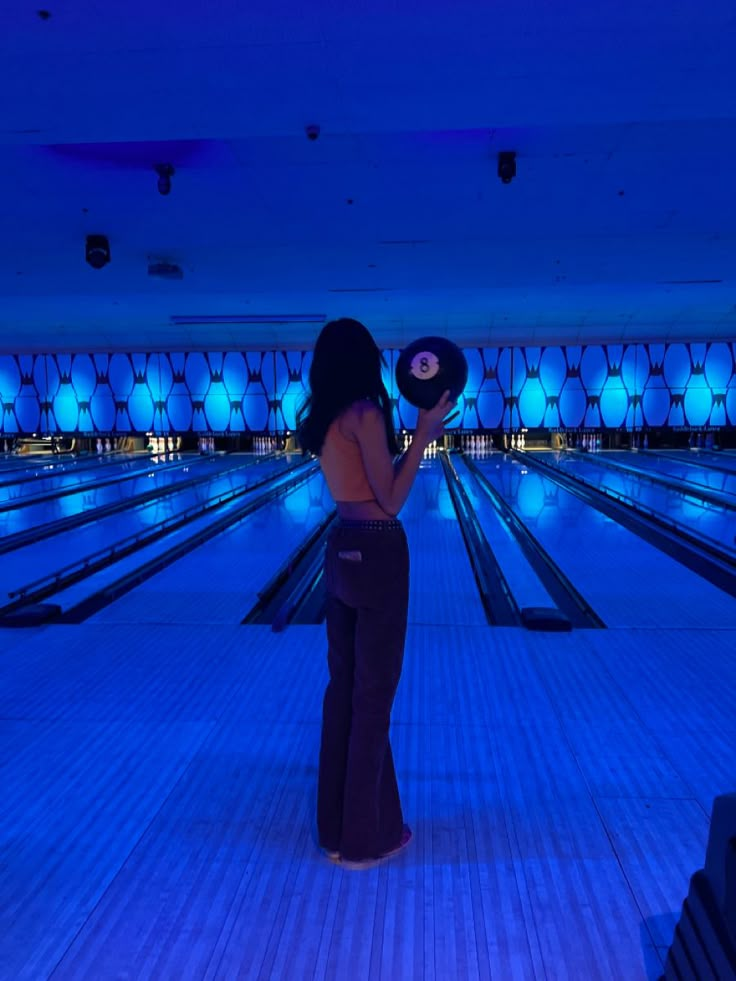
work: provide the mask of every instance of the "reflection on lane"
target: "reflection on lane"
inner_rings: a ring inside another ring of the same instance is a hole
[[[519,609],[526,607],[553,607],[557,605],[529,562],[519,542],[480,483],[471,472],[465,458],[453,457],[452,460],[472,505],[482,530]]]
[[[283,470],[287,463],[286,459],[271,461],[221,475],[216,471],[232,467],[232,459],[224,458],[215,462],[212,480],[194,487],[185,487],[167,496],[110,516],[42,542],[13,551],[0,562],[0,592],[9,592],[27,583],[38,579],[113,544],[123,538],[152,527],[193,506],[204,503],[215,495],[249,486]]]
[[[449,489],[439,459],[424,460],[400,517],[404,525],[409,543],[411,564],[409,614],[409,623],[487,625],[487,620],[457,518]]]
[[[476,462],[483,473],[526,524],[550,555],[608,626],[691,626],[699,624],[700,610],[709,610],[709,616],[721,623],[736,624],[736,604],[731,597],[660,551],[549,478],[527,466],[522,457],[500,460],[496,457]]]
[[[701,450],[693,450],[657,449],[651,454],[666,459],[677,460],[681,463],[689,463],[706,471],[724,472],[730,475],[736,475],[736,455],[726,451],[713,452]]]
[[[139,455],[135,457],[118,460],[100,457],[91,463],[80,468],[59,470],[48,465],[41,466],[21,475],[11,475],[4,479],[0,474],[0,507],[4,502],[17,500],[93,483],[98,480],[114,478],[115,476],[145,470],[153,465],[160,466],[171,465],[163,456],[151,458]]]
[[[120,482],[110,481],[101,486],[85,485],[74,492],[58,497],[33,503],[29,500],[23,507],[3,511],[0,503],[0,534],[4,537],[47,524],[60,519],[80,514],[113,503],[126,503],[133,497],[146,492],[155,487],[163,489],[177,483],[185,483],[194,477],[210,473],[214,476],[216,472],[209,458],[192,457],[189,461],[184,460],[173,466],[161,466],[152,461],[145,468],[137,468],[135,474]]]
[[[689,494],[684,484],[682,491],[655,484],[637,474],[608,468],[600,461],[605,459],[605,454],[599,455],[557,453],[551,452],[540,452],[540,458],[572,475],[577,476],[598,488],[607,490],[620,498],[641,508],[645,513],[651,512],[719,547],[736,553],[736,544],[734,540],[734,513],[711,503],[704,502],[693,494]]]
[[[155,622],[163,616],[169,622],[187,623],[202,622],[238,624],[255,603],[259,592],[334,506],[321,473],[317,474],[235,523],[226,531],[199,546],[97,613],[92,619],[99,622],[116,620],[134,607],[136,622]]]
[[[679,458],[673,454],[661,455],[657,453],[645,452],[615,451],[604,454],[604,458],[655,475],[685,483],[695,488],[736,497],[736,473],[728,473],[707,467],[683,454]]]

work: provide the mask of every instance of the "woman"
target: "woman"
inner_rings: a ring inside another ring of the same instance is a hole
[[[309,376],[310,394],[299,415],[298,435],[301,448],[318,456],[328,487],[335,501],[339,520],[328,538],[325,563],[329,681],[324,698],[318,786],[317,820],[319,841],[328,856],[350,869],[368,868],[403,849],[411,840],[411,830],[404,824],[389,738],[390,713],[401,673],[408,607],[408,549],[404,529],[396,517],[408,496],[426,447],[444,433],[445,418],[452,405],[447,391],[433,409],[419,412],[416,432],[407,451],[394,463],[398,449],[393,428],[390,399],[381,378],[382,354],[367,329],[356,320],[342,319],[327,323],[317,339]]]

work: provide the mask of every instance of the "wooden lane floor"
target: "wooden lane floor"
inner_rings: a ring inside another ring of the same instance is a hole
[[[511,628],[412,626],[394,716],[393,739],[405,811],[416,837],[406,854],[367,873],[346,872],[322,858],[315,844],[314,803],[321,696],[325,680],[323,627],[293,627],[275,636],[267,626],[91,624],[0,632],[0,853],[0,965],[7,978],[339,978],[366,979],[569,978],[656,978],[692,873],[703,864],[711,796],[735,789],[736,727],[728,710],[736,699],[736,633],[731,630],[608,630],[542,636]]]
[[[320,474],[185,556],[93,615],[96,622],[239,623],[257,600],[258,592],[333,505]],[[402,513],[411,554],[410,599],[409,618],[411,623],[450,625],[457,623],[481,626],[487,622],[439,461],[427,461],[422,467],[416,487]]]

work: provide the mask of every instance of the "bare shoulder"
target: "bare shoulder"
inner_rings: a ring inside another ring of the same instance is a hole
[[[358,431],[362,430],[383,419],[381,411],[371,399],[363,399],[352,404],[343,414],[341,418],[341,429],[345,435],[354,436]]]

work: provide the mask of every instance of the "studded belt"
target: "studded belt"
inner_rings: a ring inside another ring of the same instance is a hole
[[[404,528],[400,520],[357,520],[339,519],[337,525],[338,528],[372,531],[395,531]]]

